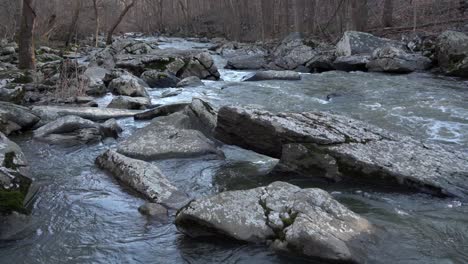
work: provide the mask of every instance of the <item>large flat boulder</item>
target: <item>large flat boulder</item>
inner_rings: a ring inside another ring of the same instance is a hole
[[[105,123],[101,124],[76,116],[64,116],[39,128],[34,131],[34,138],[43,141],[53,144],[74,145],[98,142],[103,139],[108,137],[112,137],[116,138],[121,130],[115,120],[109,120]]]
[[[420,54],[416,53],[408,53],[404,50],[393,47],[387,47],[383,48],[379,48],[375,50],[370,60],[366,66],[370,71],[380,72],[403,73],[408,73],[416,71],[421,71],[426,70],[430,68],[432,63],[430,59]]]
[[[266,65],[267,64],[266,59],[264,55],[257,55],[253,54],[255,55],[246,55],[233,57],[229,59],[228,58],[227,64],[225,68],[227,69],[246,70],[255,70],[260,69]]]
[[[390,133],[371,125],[343,116],[322,112],[290,113],[273,114],[269,112],[239,107],[222,107],[218,113],[218,120],[216,130],[216,138],[226,143],[240,146],[267,155],[277,158],[281,158],[279,166],[310,176],[318,176],[336,181],[344,177],[351,180],[359,181],[360,177],[366,176],[370,179],[374,179],[377,184],[381,183],[383,177],[395,182],[433,194],[468,198],[468,154],[435,145],[428,145],[410,138]]]
[[[177,189],[162,173],[158,167],[150,163],[143,161],[129,158],[114,151],[109,150],[96,158],[96,164],[102,169],[106,170],[121,182],[127,185],[143,195],[147,199],[152,202],[162,204],[168,207],[177,209],[189,202],[188,196]]]
[[[7,135],[15,131],[24,130],[32,128],[34,125],[40,121],[40,117],[28,108],[18,105],[6,102],[0,102],[0,132],[7,134]]]
[[[372,54],[375,49],[384,47],[389,46],[400,48],[404,47],[403,43],[388,39],[377,37],[371,34],[362,32],[352,31],[346,31],[343,36],[336,46],[336,56],[348,56],[362,54]]]
[[[193,201],[179,211],[176,217],[176,224],[179,230],[185,234],[192,237],[226,236],[237,240],[255,243],[266,243],[276,250],[298,252],[302,255],[312,258],[343,263],[365,263],[367,250],[375,240],[375,228],[365,219],[354,213],[335,200],[325,191],[318,189],[304,189],[282,182],[276,182],[267,186],[248,190],[224,192],[214,196]]]
[[[203,133],[197,130],[186,128],[184,124],[188,125],[190,121],[186,119],[184,115],[180,116],[176,113],[171,116],[160,118],[153,120],[151,124],[141,129],[137,130],[134,134],[124,141],[119,144],[117,151],[120,153],[130,157],[149,161],[158,159],[181,158],[187,158],[208,155],[214,155],[221,158],[222,153],[217,149],[214,142],[206,137]]]
[[[46,123],[58,119],[58,118],[70,115],[77,116],[94,121],[102,121],[114,118],[132,117],[137,114],[142,112],[141,111],[120,109],[103,108],[87,107],[76,107],[54,106],[35,106],[32,110],[33,113],[41,118],[41,123],[45,124]]]
[[[256,81],[275,80],[281,80],[292,81],[301,80],[301,76],[298,72],[292,71],[279,71],[269,70],[267,71],[259,71],[255,73],[251,76],[247,77],[244,81]]]
[[[437,40],[436,49],[436,53],[440,68],[445,74],[450,75],[464,77],[468,77],[468,35],[461,32],[451,31],[446,31],[439,36]]]
[[[144,110],[148,108],[151,104],[151,100],[149,98],[145,97],[137,97],[121,96],[117,96],[112,99],[112,100],[107,107],[108,108],[121,109],[140,110]]]

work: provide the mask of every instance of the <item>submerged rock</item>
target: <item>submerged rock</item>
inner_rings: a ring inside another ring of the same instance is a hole
[[[375,50],[370,61],[367,63],[366,67],[371,71],[385,72],[402,73],[409,73],[415,71],[421,71],[429,69],[431,66],[431,60],[423,55],[415,53],[408,53],[401,49],[393,47],[387,47],[381,48]]]
[[[151,101],[149,98],[145,97],[139,97],[119,96],[115,96],[107,107],[108,108],[124,109],[137,110],[142,110],[146,109],[151,105]]]
[[[439,36],[437,40],[437,44],[436,51],[438,61],[441,69],[445,74],[450,75],[464,77],[468,77],[468,35],[460,32],[452,31],[446,31]]]
[[[92,143],[97,142],[107,137],[116,137],[121,130],[121,129],[114,121],[109,121],[103,125],[94,122],[77,116],[64,116],[39,128],[34,131],[34,138],[54,144],[73,145]]]
[[[160,97],[163,98],[165,98],[177,96],[183,92],[183,89],[179,89],[179,88],[177,89],[170,89],[163,92],[162,92]]]
[[[33,127],[37,123],[39,122],[40,118],[39,116],[32,112],[29,108],[6,102],[0,102],[0,132],[7,134],[7,135],[13,132],[21,130],[25,130]]]
[[[163,206],[159,204],[155,203],[145,203],[145,204],[139,207],[138,210],[141,214],[153,217],[155,217],[162,220],[167,220],[168,216],[168,212],[166,208]]]
[[[249,77],[243,81],[254,81],[273,80],[289,80],[287,81],[301,80],[301,76],[298,72],[292,71],[276,71],[271,70],[267,71],[260,71],[256,72],[253,76]]]
[[[429,145],[403,136],[392,134],[386,131],[359,121],[342,116],[322,112],[288,113],[273,114],[265,111],[235,107],[222,107],[218,113],[218,120],[216,130],[216,138],[226,143],[235,145],[277,158],[281,158],[279,166],[300,173],[316,177],[318,176],[338,181],[342,176],[357,181],[364,176],[373,179],[379,179],[374,183],[379,184],[381,180],[375,176],[385,177],[401,184],[417,188],[421,191],[439,195],[460,197],[464,198],[468,197],[468,184],[466,180],[468,176],[468,155],[435,145]]]
[[[356,263],[365,263],[367,250],[375,241],[375,228],[365,219],[354,213],[335,200],[325,191],[318,189],[304,189],[282,182],[276,182],[267,186],[248,190],[224,192],[209,198],[203,198],[193,201],[179,211],[176,217],[176,224],[178,229],[185,234],[192,237],[226,236],[243,241],[257,243],[266,243],[276,250],[298,252],[305,256],[330,261]]]
[[[336,52],[337,56],[347,56],[363,54],[372,54],[375,49],[389,46],[398,48],[402,48],[404,47],[403,43],[388,39],[377,37],[371,34],[362,32],[352,31],[348,31],[344,33],[342,38],[336,46]]]
[[[187,195],[181,192],[174,186],[170,182],[162,173],[159,168],[150,163],[135,159],[129,158],[114,151],[109,150],[97,157],[96,162],[97,166],[109,172],[120,181],[146,197],[149,201],[165,205],[166,206],[177,209],[188,203],[189,199]]]

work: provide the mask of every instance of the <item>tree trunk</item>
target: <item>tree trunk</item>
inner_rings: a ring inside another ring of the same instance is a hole
[[[77,24],[79,17],[82,5],[82,0],[76,0],[76,3],[73,17],[70,26],[67,38],[65,45],[67,47],[69,46],[74,34],[75,34],[77,28]]]
[[[382,23],[383,27],[389,27],[393,26],[393,0],[385,0],[384,2],[382,18]]]
[[[34,41],[33,37],[36,15],[35,11],[33,8],[34,0],[23,0],[23,6],[22,17],[19,35],[19,69],[28,69],[35,70],[35,54]]]
[[[121,22],[130,9],[134,6],[135,2],[135,0],[132,0],[132,2],[124,8],[124,9],[120,15],[115,23],[113,24],[108,32],[107,37],[106,43],[107,45],[111,45],[112,43],[112,36],[115,30]]]
[[[100,21],[98,5],[98,0],[93,0],[93,4],[95,15],[95,47],[98,47],[99,39],[99,33]]]
[[[367,27],[368,17],[368,13],[367,0],[352,0],[351,13],[353,29],[359,31],[365,31],[366,27]]]

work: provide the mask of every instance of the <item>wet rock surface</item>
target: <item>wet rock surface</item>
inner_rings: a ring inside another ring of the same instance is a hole
[[[112,99],[112,100],[107,107],[108,108],[122,109],[137,110],[142,110],[146,109],[151,105],[151,101],[149,98],[145,97],[137,97],[121,96],[117,96]]]
[[[96,159],[96,164],[101,168],[109,172],[120,181],[134,189],[143,195],[149,200],[153,202],[177,209],[183,206],[189,201],[187,196],[170,183],[168,179],[164,176],[158,167],[149,163],[139,160],[129,158],[114,151],[110,150],[104,153]]]
[[[224,192],[209,198],[203,198],[193,201],[179,211],[176,218],[176,224],[179,230],[191,237],[222,236],[228,236],[238,240],[256,243],[267,243],[276,250],[297,252],[308,257],[330,261],[360,263],[366,259],[367,244],[373,240],[374,228],[368,221],[351,211],[332,198],[327,192],[319,189],[304,189],[282,182],[276,182],[267,186],[243,191],[236,191]]]
[[[377,37],[371,34],[362,32],[352,31],[347,31],[336,46],[336,52],[337,56],[348,56],[362,54],[366,54],[370,55],[375,49],[390,46],[390,47],[403,48],[403,43],[388,39]]]
[[[468,35],[460,32],[450,31],[446,31],[439,36],[437,40],[437,58],[441,69],[445,74],[463,77],[468,77]]]
[[[218,121],[216,129],[216,138],[228,144],[233,144],[281,159],[281,165],[303,173],[313,167],[323,177],[336,180],[342,175],[349,176],[360,175],[388,177],[402,184],[417,188],[423,192],[464,198],[468,198],[468,186],[466,182],[468,175],[467,155],[463,153],[444,148],[440,146],[431,146],[409,138],[389,133],[381,129],[347,117],[322,112],[290,113],[273,114],[265,111],[235,107],[222,107],[218,113]],[[297,144],[307,146],[305,151],[301,148],[283,147],[288,144]]]
[[[15,131],[23,130],[32,128],[35,124],[39,122],[40,117],[34,113],[29,108],[22,106],[10,103],[4,102],[0,102],[0,131],[8,135],[9,134]]]
[[[254,81],[275,80],[288,80],[292,81],[296,80],[296,81],[301,79],[301,75],[297,72],[291,71],[276,71],[270,70],[268,71],[259,71],[252,75],[254,76],[248,77],[244,80],[247,81]]]
[[[414,53],[413,54],[405,52],[404,50],[393,47],[386,47],[384,48],[380,48],[375,50],[370,60],[366,66],[370,71],[386,72],[401,73],[409,73],[415,71],[422,71],[426,70],[430,68],[432,63],[430,59],[420,54]]]

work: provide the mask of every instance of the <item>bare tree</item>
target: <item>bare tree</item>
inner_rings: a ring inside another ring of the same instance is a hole
[[[93,0],[93,5],[95,17],[95,35],[94,33],[95,39],[95,47],[98,47],[99,39],[99,32],[100,22],[99,11],[98,0]]]
[[[124,9],[121,13],[116,22],[113,24],[108,32],[107,37],[106,43],[107,45],[111,45],[112,43],[112,36],[115,30],[121,22],[130,9],[135,5],[135,1],[137,0],[132,0],[130,4],[126,5]]]
[[[382,25],[385,27],[391,27],[393,24],[393,0],[384,0],[383,10],[382,19]]]
[[[34,0],[23,0],[23,6],[22,17],[19,35],[19,65],[18,65],[20,69],[35,69],[35,59],[34,36],[33,38],[35,24],[36,14],[34,8],[33,9]]]
[[[352,0],[351,5],[352,28],[355,30],[359,31],[363,31],[366,29],[368,20],[368,13],[367,0]]]
[[[73,36],[76,32],[77,28],[77,24],[82,7],[82,0],[76,0],[75,3],[74,15],[73,15],[72,19],[68,33],[68,35],[65,45],[67,48],[72,40]]]

